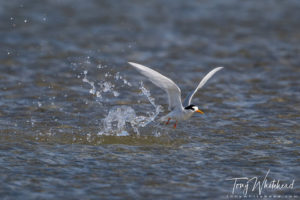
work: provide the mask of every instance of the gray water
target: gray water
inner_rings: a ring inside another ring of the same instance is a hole
[[[296,0],[271,0],[259,1],[219,0],[181,1],[177,0],[133,1],[27,0],[1,0],[0,8],[0,199],[7,199],[238,199],[231,196],[234,181],[226,179],[241,177],[258,177],[261,182],[269,170],[268,181],[275,179],[289,184],[294,180],[293,188],[279,190],[263,189],[261,195],[282,195],[281,199],[300,199],[300,159],[299,155],[300,123],[300,2]],[[149,82],[128,65],[128,61],[137,62],[151,67],[174,80],[181,87],[183,97],[196,86],[204,75],[216,66],[225,66],[197,94],[193,101],[205,114],[195,115],[188,121],[179,123],[176,128],[157,123],[158,117],[167,113],[167,100],[164,92]],[[271,196],[249,197],[246,199],[276,199]],[[259,195],[258,189],[252,191],[246,195]],[[234,194],[242,194],[242,190],[237,189]]]

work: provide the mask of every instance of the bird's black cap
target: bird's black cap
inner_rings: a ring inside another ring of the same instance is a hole
[[[184,108],[186,109],[188,109],[195,110],[192,108],[196,105],[190,105],[186,107]]]

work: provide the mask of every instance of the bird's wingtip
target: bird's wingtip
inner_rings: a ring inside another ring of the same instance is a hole
[[[128,64],[132,65],[136,65],[137,63],[132,62],[128,62]]]
[[[129,62],[127,63],[136,68],[142,68],[143,66],[137,63],[131,62]]]
[[[219,67],[214,68],[218,71],[223,69],[224,67],[223,66],[219,66]]]

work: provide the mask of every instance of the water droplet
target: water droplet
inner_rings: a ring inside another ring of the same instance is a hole
[[[119,92],[115,91],[113,91],[113,95],[116,97],[117,97],[121,94]]]
[[[95,95],[96,93],[96,88],[94,82],[88,80],[86,76],[87,75],[87,71],[85,69],[84,74],[84,78],[81,80],[86,83],[88,83],[92,88],[88,91],[92,94]]]
[[[115,76],[115,79],[118,80],[120,79],[120,73],[118,71]]]
[[[161,135],[162,134],[158,131],[155,131],[154,134],[155,137],[160,137]]]
[[[92,142],[92,137],[90,133],[88,133],[86,138],[88,142]]]
[[[103,85],[104,87],[103,92],[107,92],[111,91],[111,90],[113,86],[110,82],[104,82]]]
[[[85,63],[87,64],[91,64],[90,60],[90,56],[87,56],[86,59]]]
[[[96,93],[96,97],[101,98],[102,97],[100,92],[98,90]]]

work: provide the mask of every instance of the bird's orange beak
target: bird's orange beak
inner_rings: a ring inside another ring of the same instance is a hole
[[[201,114],[204,114],[204,112],[198,109],[198,110],[195,111],[199,113]]]

